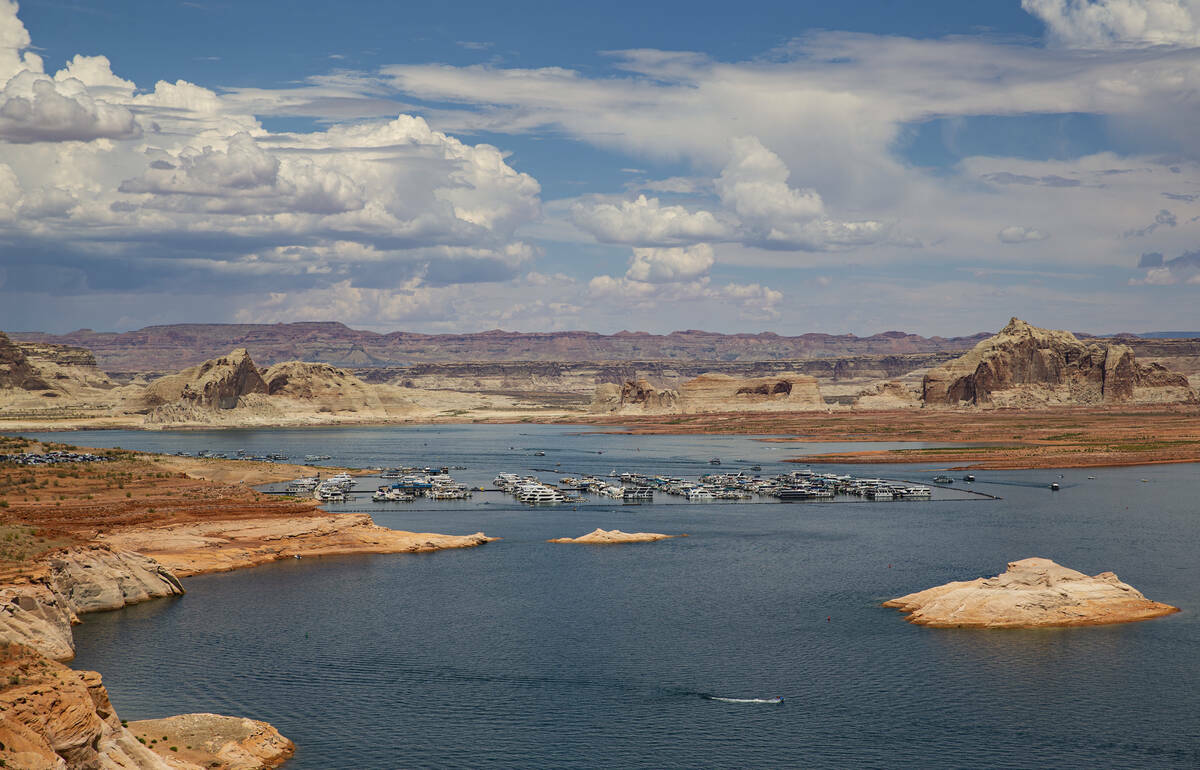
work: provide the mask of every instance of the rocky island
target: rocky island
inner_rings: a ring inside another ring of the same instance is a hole
[[[627,533],[620,530],[605,530],[598,528],[591,532],[576,538],[557,538],[546,541],[552,543],[589,544],[597,544],[601,545],[643,542],[650,542],[684,536],[655,533]]]
[[[882,605],[910,613],[906,619],[914,624],[946,628],[1025,628],[1100,625],[1141,621],[1179,612],[1179,608],[1147,599],[1133,587],[1120,581],[1111,571],[1092,576],[1067,568],[1045,558],[1028,558],[1009,563],[1005,572],[994,577],[949,583],[887,601]]]

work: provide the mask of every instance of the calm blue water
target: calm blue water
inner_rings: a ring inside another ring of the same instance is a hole
[[[136,719],[189,711],[214,711],[269,720],[300,746],[290,768],[506,767],[1195,767],[1200,765],[1200,590],[1198,465],[1076,471],[978,472],[975,487],[1003,500],[949,499],[925,503],[595,506],[528,509],[497,495],[480,495],[468,503],[378,506],[377,522],[402,529],[464,533],[481,530],[504,539],[481,548],[432,554],[308,560],[186,580],[188,595],[88,617],[76,631],[77,667],[101,670],[121,716]],[[762,464],[766,473],[798,451],[736,437],[583,435],[563,426],[461,426],[303,431],[69,434],[72,444],[136,448],[322,452],[347,465],[462,464],[455,476],[474,485],[502,471],[560,465],[562,472],[668,469],[678,475],[705,473],[711,456]],[[1092,574],[1109,568],[1152,598],[1184,607],[1184,613],[1145,623],[1095,628],[992,632],[918,628],[879,602],[943,582],[999,572],[1007,561],[1037,555]],[[597,527],[691,534],[655,544],[594,548],[546,544],[546,538],[581,534]],[[928,479],[928,467],[846,469],[897,478]],[[783,705],[726,703],[705,697],[762,698],[784,695]]]

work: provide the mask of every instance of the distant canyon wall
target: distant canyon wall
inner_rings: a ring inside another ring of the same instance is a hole
[[[14,334],[14,340],[80,346],[93,352],[102,369],[115,372],[176,371],[221,356],[236,348],[245,348],[261,366],[290,361],[322,362],[346,368],[404,365],[415,363],[521,361],[561,362],[602,361],[776,361],[837,356],[892,355],[966,350],[986,335],[950,338],[927,337],[895,331],[869,336],[814,334],[783,336],[768,332],[756,334],[724,334],[692,330],[660,335],[637,332],[621,332],[609,335],[587,332],[516,333],[497,330],[470,334],[431,335],[400,332],[384,334],[352,329],[338,322],[277,324],[184,324],[149,327],[132,332],[112,333],[82,330],[62,335],[38,333]]]
[[[590,397],[598,385],[644,380],[660,388],[677,388],[685,382],[705,374],[721,374],[744,379],[775,376],[787,373],[804,374],[825,382],[864,381],[896,378],[913,371],[938,365],[955,358],[955,351],[916,354],[862,356],[772,361],[710,361],[548,362],[537,361],[436,363],[416,364],[407,367],[355,368],[353,373],[367,382],[387,382],[405,387],[435,390],[557,392],[582,394]]]

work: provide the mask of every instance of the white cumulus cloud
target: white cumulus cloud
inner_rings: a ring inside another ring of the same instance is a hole
[[[1049,234],[1034,228],[1018,226],[1010,226],[1004,228],[997,233],[997,238],[1001,243],[1010,244],[1014,244],[1045,240],[1050,237]]]
[[[636,199],[617,202],[602,202],[589,205],[578,201],[571,208],[572,221],[578,226],[603,242],[634,244],[662,244],[717,239],[728,234],[728,228],[721,224],[711,212],[701,210],[693,212],[682,206],[661,205],[659,199],[639,195]]]
[[[1200,45],[1200,3],[1196,0],[1021,0],[1022,8],[1042,20],[1053,38],[1066,46],[1084,48],[1101,48],[1117,45],[1168,45],[1191,46]]]
[[[630,267],[626,273],[626,277],[635,281],[654,283],[665,283],[692,279],[707,273],[715,262],[713,248],[707,244],[702,243],[687,247],[653,248],[633,248],[634,256]]]

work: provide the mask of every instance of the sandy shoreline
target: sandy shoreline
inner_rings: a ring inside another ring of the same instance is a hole
[[[1108,467],[1200,461],[1200,406],[1110,408],[1077,407],[1031,410],[1001,409],[910,409],[886,411],[776,412],[690,415],[600,416],[581,414],[525,414],[476,416],[468,421],[455,418],[354,423],[351,427],[375,427],[430,424],[514,424],[527,423],[567,425],[613,434],[734,435],[761,435],[773,437],[764,440],[783,443],[842,442],[901,442],[946,443],[950,446],[920,449],[874,450],[793,457],[790,461],[821,464],[866,463],[931,463],[957,469],[1030,469]],[[70,424],[34,424],[0,421],[0,432],[56,430],[68,435],[71,430],[116,428],[137,430],[145,427],[74,421]],[[347,427],[346,422],[305,427]],[[244,427],[268,428],[289,426],[257,425]],[[236,427],[216,424],[210,428]]]

